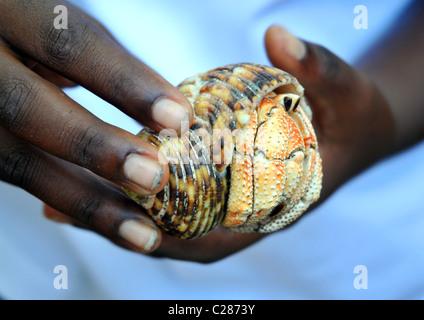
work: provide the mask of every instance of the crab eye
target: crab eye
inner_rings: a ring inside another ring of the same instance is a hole
[[[300,102],[300,98],[299,97],[295,103],[294,108],[293,106],[293,111],[297,111],[296,110]]]
[[[282,99],[282,104],[283,102],[284,107],[287,112],[292,111],[296,111],[300,101],[300,96],[295,94],[282,94],[280,99]]]
[[[287,112],[289,111],[292,105],[292,98],[286,96],[285,98],[284,96],[284,106]]]

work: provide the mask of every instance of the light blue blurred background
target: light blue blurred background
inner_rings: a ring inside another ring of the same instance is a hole
[[[383,161],[346,184],[331,198],[292,227],[272,235],[245,250],[219,262],[207,265],[163,259],[157,260],[121,249],[93,233],[46,221],[41,215],[41,203],[26,193],[6,184],[0,184],[0,296],[13,299],[292,299],[420,299],[424,297],[424,211],[422,182],[424,178],[424,143]],[[405,0],[375,1],[293,1],[254,0],[232,1],[225,0],[203,1],[86,0],[74,2],[102,21],[125,47],[175,85],[188,76],[225,64],[237,62],[252,62],[268,64],[263,44],[263,35],[269,25],[277,23],[286,27],[299,37],[322,44],[352,64],[396,22],[403,8],[412,1]],[[134,133],[139,132],[140,125],[97,97],[82,88],[66,90],[70,96],[102,119]],[[53,286],[55,265],[66,265],[69,273],[69,290],[56,290]],[[354,7],[360,4],[368,7],[368,30],[358,30],[353,27]],[[357,290],[353,285],[356,265],[365,265],[368,270],[368,290]]]

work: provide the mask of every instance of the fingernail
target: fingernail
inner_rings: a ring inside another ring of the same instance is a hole
[[[168,99],[159,99],[153,107],[152,114],[153,120],[155,121],[164,128],[174,129],[177,132],[184,132],[188,129],[189,119],[189,113],[187,109],[182,105],[172,100]]]
[[[125,178],[147,191],[152,191],[156,189],[160,184],[164,173],[164,168],[159,162],[152,159],[148,157],[137,154],[130,154],[126,159],[123,170]]]
[[[279,31],[278,32],[279,41],[285,43],[285,48],[287,52],[297,60],[301,60],[305,57],[306,53],[306,47],[304,43],[292,34],[289,31],[282,27],[277,25],[275,25],[272,27]]]
[[[157,231],[150,227],[139,222],[135,220],[125,220],[121,225],[119,229],[119,233],[122,238],[139,248],[147,252],[148,252],[152,249],[156,242],[158,237]]]

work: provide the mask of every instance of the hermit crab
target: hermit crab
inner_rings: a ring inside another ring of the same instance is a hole
[[[255,232],[269,233],[286,227],[302,215],[309,206],[319,198],[322,178],[322,168],[317,141],[311,122],[312,114],[303,95],[303,88],[292,75],[273,67],[247,63],[227,65],[186,79],[178,87],[193,105],[194,120],[187,133],[179,137],[171,131],[155,132],[145,127],[138,136],[158,147],[170,170],[169,182],[160,193],[152,196],[144,196],[125,189],[130,197],[144,207],[156,224],[168,233],[185,239],[201,237],[220,225],[242,233]]]

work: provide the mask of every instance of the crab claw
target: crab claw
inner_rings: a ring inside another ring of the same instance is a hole
[[[232,174],[228,205],[228,212],[222,225],[232,227],[244,224],[251,225],[256,224],[267,216],[281,203],[290,198],[298,186],[302,176],[305,146],[302,134],[295,122],[288,113],[296,110],[300,97],[295,94],[270,94],[261,101],[257,110],[253,112],[246,130],[255,134],[239,134],[236,146],[236,155],[231,166]]]

